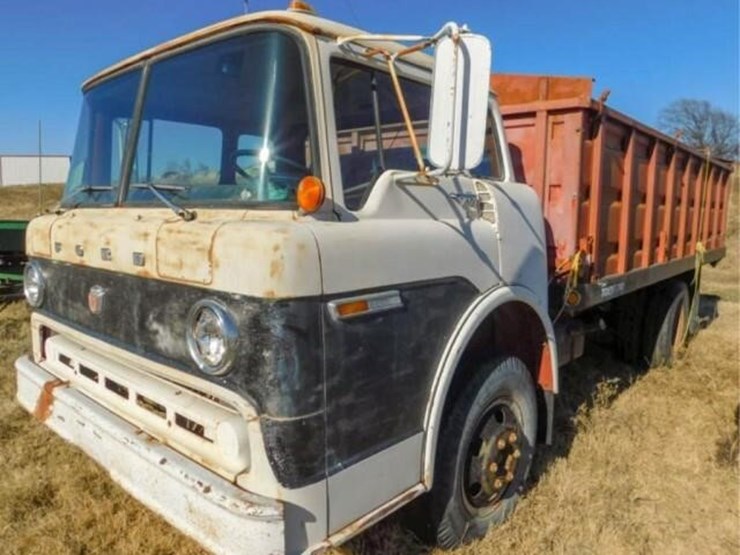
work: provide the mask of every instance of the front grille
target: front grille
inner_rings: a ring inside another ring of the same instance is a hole
[[[120,363],[97,353],[63,335],[50,335],[42,339],[46,360],[41,363],[45,368],[115,414],[186,455],[225,476],[233,477],[249,468],[249,453],[247,437],[247,423],[239,413],[221,400],[162,379],[143,371]]]

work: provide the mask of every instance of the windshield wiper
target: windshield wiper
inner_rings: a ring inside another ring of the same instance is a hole
[[[130,188],[147,189],[151,191],[154,196],[169,208],[177,215],[186,221],[193,221],[196,217],[196,212],[177,205],[165,196],[161,191],[185,191],[187,188],[183,186],[174,184],[147,182],[141,183],[131,183]]]

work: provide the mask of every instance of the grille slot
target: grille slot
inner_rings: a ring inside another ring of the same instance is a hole
[[[125,399],[129,399],[129,391],[127,387],[109,378],[105,378],[105,387],[109,390],[116,394]]]
[[[205,429],[203,425],[196,422],[176,412],[175,417],[175,424],[180,427],[197,436],[203,439],[209,441],[213,441],[209,438],[205,434]]]
[[[66,366],[73,369],[74,368],[74,364],[72,362],[71,358],[63,354],[59,354],[58,358],[59,362],[60,362]]]
[[[84,365],[80,364],[79,367],[79,373],[83,376],[96,383],[100,382],[99,381],[99,373]]]
[[[157,416],[163,419],[166,419],[167,411],[165,406],[141,394],[136,394],[136,404],[140,407]]]

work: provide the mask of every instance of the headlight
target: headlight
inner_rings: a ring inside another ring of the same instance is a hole
[[[229,370],[234,358],[238,333],[234,320],[227,308],[217,301],[209,299],[200,301],[194,305],[190,312],[188,320],[187,339],[188,346],[191,357],[203,372],[213,375],[223,375]]]
[[[45,290],[45,282],[44,277],[37,263],[33,262],[29,262],[25,267],[24,272],[24,280],[23,284],[24,294],[27,301],[32,307],[37,308],[43,303]]]

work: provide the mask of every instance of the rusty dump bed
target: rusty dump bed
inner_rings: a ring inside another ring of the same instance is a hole
[[[580,251],[578,275],[580,298],[573,310],[582,310],[611,298],[691,270],[695,266],[697,241],[705,248],[704,261],[715,262],[724,255],[730,176],[732,168],[728,163],[707,159],[705,155],[604,105],[605,96],[593,101],[592,79],[542,76],[492,75],[491,84],[499,99],[516,178],[531,185],[541,198],[548,232],[549,272],[565,277]]]

